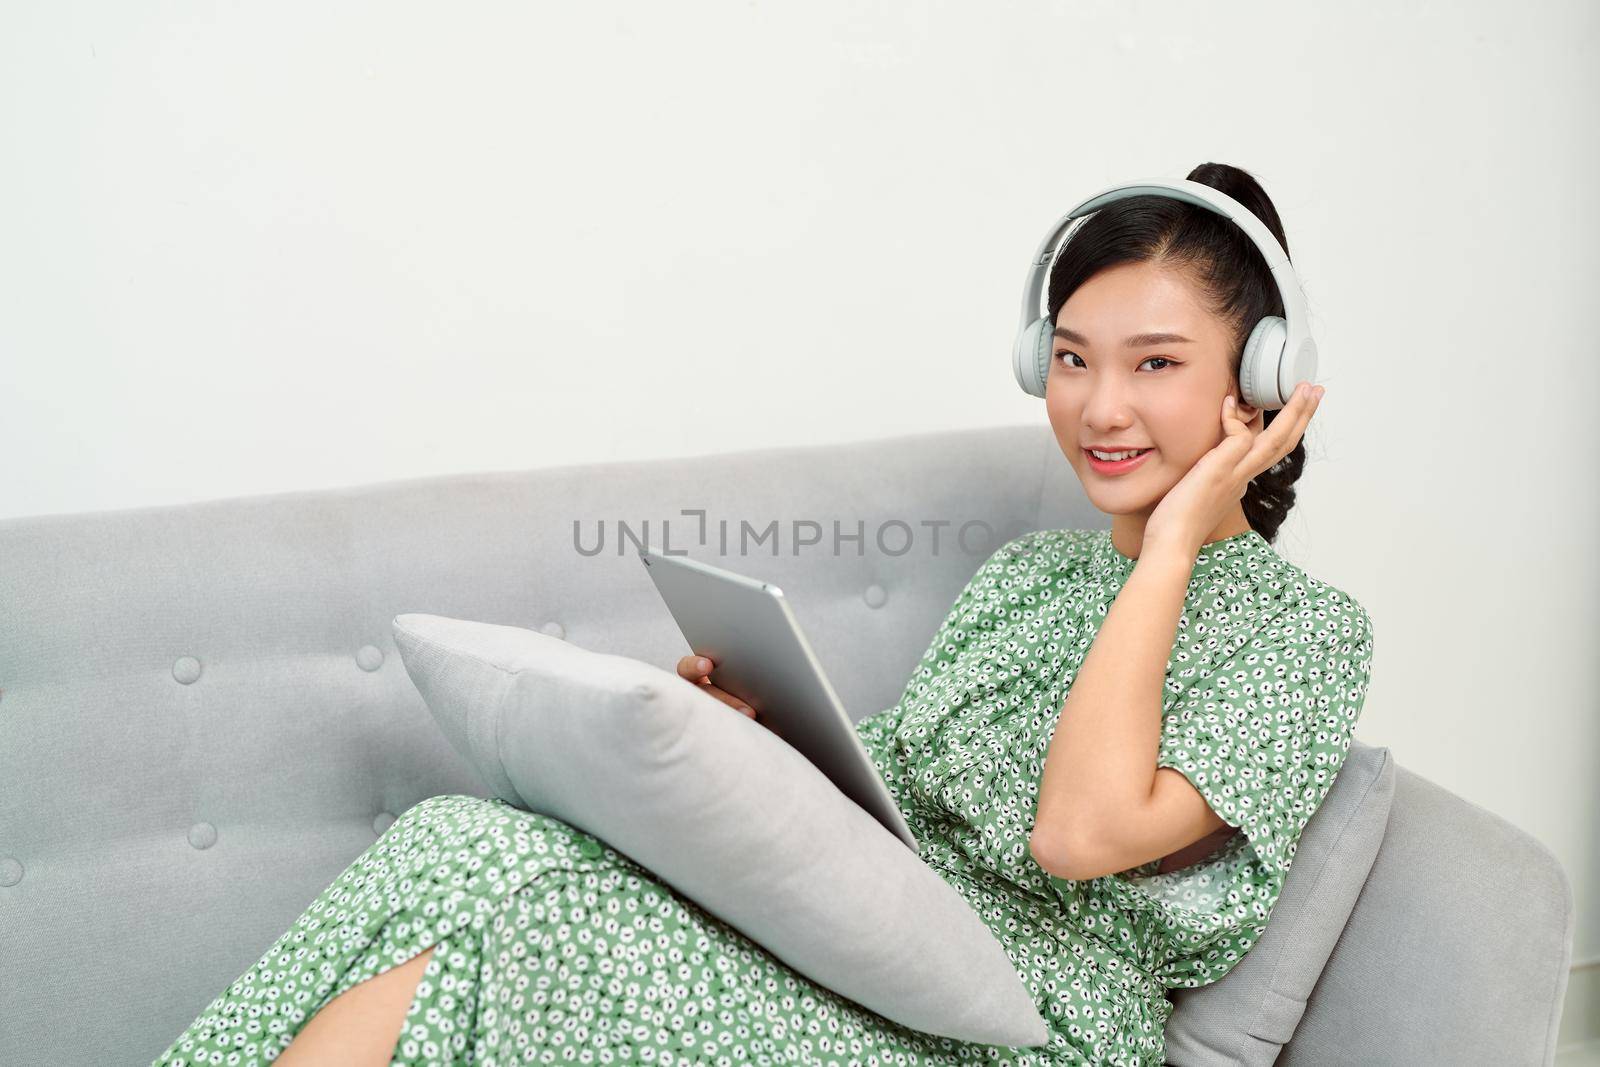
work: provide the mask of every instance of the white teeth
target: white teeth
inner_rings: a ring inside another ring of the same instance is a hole
[[[1150,449],[1144,449],[1111,453],[1106,453],[1090,449],[1092,455],[1103,461],[1115,461],[1124,459],[1141,454]]]

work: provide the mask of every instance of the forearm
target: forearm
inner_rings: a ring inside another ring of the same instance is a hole
[[[1195,559],[1193,554],[1147,546],[1109,610],[1073,682],[1046,754],[1034,832],[1078,841],[1120,813],[1126,813],[1148,801],[1153,789],[1160,735],[1165,676]]]

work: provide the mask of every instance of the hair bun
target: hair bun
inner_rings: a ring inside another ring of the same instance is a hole
[[[1252,174],[1231,164],[1207,162],[1195,167],[1185,178],[1209,186],[1241,203],[1264,224],[1277,240],[1287,256],[1289,248],[1278,214],[1268,194]]]

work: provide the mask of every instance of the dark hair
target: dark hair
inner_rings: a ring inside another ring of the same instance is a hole
[[[1078,223],[1052,269],[1048,287],[1048,309],[1051,323],[1074,291],[1100,271],[1127,263],[1152,261],[1177,267],[1195,281],[1211,311],[1228,323],[1232,334],[1232,367],[1237,382],[1240,357],[1250,329],[1265,315],[1284,316],[1283,302],[1265,260],[1253,242],[1234,222],[1208,209],[1166,197],[1146,195],[1111,202]],[[1303,438],[1288,455],[1250,482],[1241,503],[1250,526],[1271,543],[1296,498],[1294,484],[1303,472],[1306,456]],[[1288,246],[1276,209],[1259,183],[1250,173],[1227,164],[1205,163],[1193,169],[1186,178],[1217,189],[1243,204],[1266,226],[1288,254]],[[1279,410],[1264,412],[1264,426],[1272,423]]]

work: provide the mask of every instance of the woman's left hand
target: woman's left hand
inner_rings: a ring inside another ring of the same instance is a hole
[[[1195,559],[1208,534],[1232,512],[1244,495],[1251,480],[1274,465],[1297,446],[1325,390],[1303,381],[1269,428],[1264,426],[1265,410],[1258,410],[1248,423],[1238,417],[1236,403],[1231,393],[1224,399],[1221,419],[1225,438],[1200,459],[1161,500],[1144,527],[1143,545],[1172,545]]]

